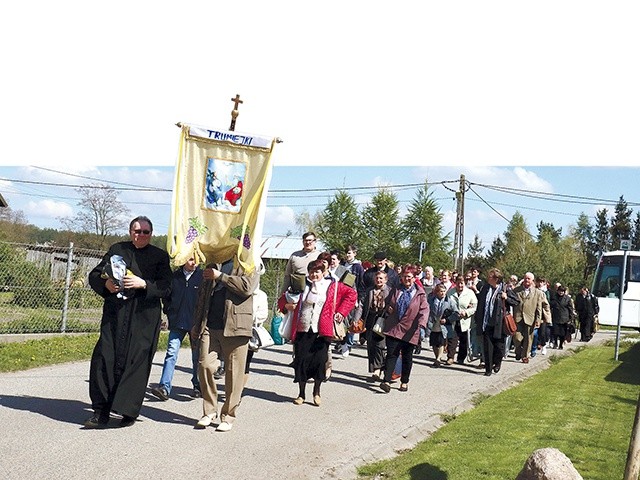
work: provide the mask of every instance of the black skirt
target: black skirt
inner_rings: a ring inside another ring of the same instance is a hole
[[[293,364],[294,372],[294,383],[305,382],[310,379],[314,379],[317,381],[325,381],[329,346],[329,341],[325,338],[310,330],[306,332],[297,332],[294,344],[294,360]]]

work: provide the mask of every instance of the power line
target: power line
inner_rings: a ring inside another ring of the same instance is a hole
[[[476,196],[492,210],[498,215],[506,221],[508,222],[510,221],[499,212],[491,205],[485,200],[469,185],[469,190],[473,192]]]
[[[105,183],[104,180],[93,177],[85,176],[56,170],[43,167],[35,166],[30,166],[33,168],[54,173],[60,174],[76,178],[81,178],[99,182],[101,183]],[[122,185],[126,186],[135,187],[142,187],[142,186],[134,184],[120,182],[114,181],[109,181],[110,184]]]
[[[469,182],[469,185],[474,185],[502,192],[503,193],[509,193],[513,194],[517,193],[521,195],[544,200],[555,201],[567,203],[582,203],[590,205],[604,203],[614,205],[618,203],[618,200],[614,200],[564,194],[528,190],[511,187],[499,186]],[[554,198],[540,198],[539,195],[572,199],[572,201],[562,200]],[[628,206],[639,206],[640,203],[627,201]]]
[[[581,215],[578,215],[566,212],[551,211],[547,209],[541,209],[530,207],[526,207],[518,205],[509,204],[497,202],[492,202],[493,205],[497,205],[515,208],[521,210],[528,210],[548,213],[553,214],[569,216],[577,218]],[[467,199],[473,201],[480,201],[477,199]]]
[[[137,191],[160,192],[158,191],[166,192],[170,192],[173,190],[154,187],[121,188],[122,187],[112,187],[106,184],[104,185],[90,185],[68,184],[51,182],[33,181],[16,179],[0,178],[0,180],[18,183],[37,185],[41,185],[72,188],[89,187],[96,189],[109,189],[123,191]]]

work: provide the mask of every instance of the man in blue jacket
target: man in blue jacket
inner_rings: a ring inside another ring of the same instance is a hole
[[[168,346],[164,362],[163,369],[159,385],[150,392],[162,401],[168,400],[171,390],[175,367],[181,345],[184,337],[192,330],[195,305],[198,297],[198,290],[203,280],[203,272],[198,266],[194,257],[191,257],[183,266],[174,272],[171,285],[171,292],[164,302],[164,309],[169,321],[169,333]],[[193,367],[191,380],[194,388],[192,396],[200,398],[200,387],[197,375],[198,363],[198,342],[191,340],[192,363]]]

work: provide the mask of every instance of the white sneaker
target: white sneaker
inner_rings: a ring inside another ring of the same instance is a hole
[[[216,431],[222,432],[226,432],[231,430],[232,428],[232,424],[225,421],[224,421],[220,423],[216,429]]]
[[[546,355],[547,353],[547,348],[548,347],[544,346],[543,347],[541,350],[541,355]]]
[[[341,354],[343,358],[347,358],[349,355],[350,351],[348,346],[347,345],[343,345]]]
[[[196,428],[205,428],[212,424],[213,421],[216,417],[216,415],[205,415],[196,423]]]

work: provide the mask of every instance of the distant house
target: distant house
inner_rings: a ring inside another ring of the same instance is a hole
[[[0,207],[4,208],[9,206],[8,205],[8,204],[2,195],[1,193],[0,195]]]

